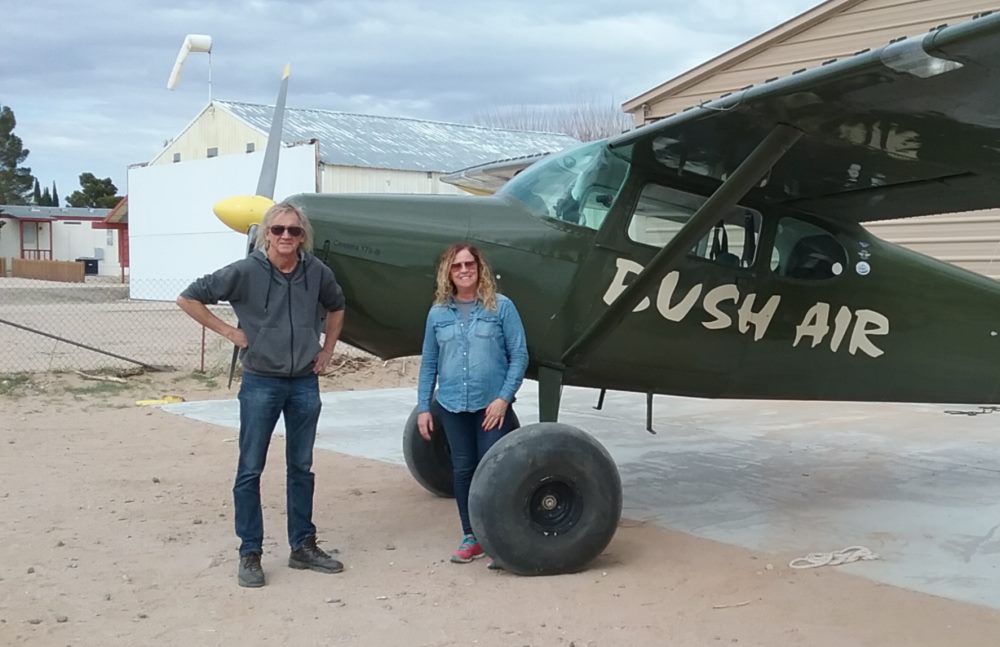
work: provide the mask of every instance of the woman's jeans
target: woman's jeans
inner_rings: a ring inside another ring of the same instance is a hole
[[[454,492],[464,535],[474,534],[469,517],[468,506],[470,487],[475,470],[484,455],[500,438],[511,430],[514,420],[513,407],[509,406],[501,427],[486,431],[482,427],[485,413],[485,409],[474,412],[466,412],[454,413],[439,407],[440,422],[444,427],[451,454]]]
[[[284,414],[286,447],[287,511],[288,541],[293,550],[301,547],[305,540],[317,532],[312,520],[314,477],[312,472],[313,448],[321,406],[317,375],[291,378],[262,376],[244,373],[239,393],[240,411],[239,459],[233,490],[236,533],[241,540],[240,555],[262,552],[263,524],[260,494],[260,477],[264,469],[270,440],[280,414]]]

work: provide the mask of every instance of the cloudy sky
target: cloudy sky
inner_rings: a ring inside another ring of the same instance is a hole
[[[18,124],[15,132],[31,152],[26,164],[45,186],[55,181],[63,198],[77,188],[81,171],[112,178],[123,194],[128,164],[148,161],[202,109],[209,99],[209,59],[204,53],[189,57],[176,91],[167,91],[166,82],[185,34],[212,35],[211,78],[214,98],[273,104],[283,64],[293,66],[288,105],[469,123],[475,114],[508,106],[543,106],[577,102],[620,103],[818,4],[818,0],[475,0],[433,2],[410,0],[126,0],[25,0],[4,3],[0,32],[0,104],[13,108]]]

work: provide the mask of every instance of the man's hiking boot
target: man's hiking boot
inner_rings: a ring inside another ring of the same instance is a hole
[[[297,569],[307,569],[325,573],[340,573],[344,567],[342,563],[332,557],[317,546],[315,536],[310,536],[301,547],[291,552],[288,563],[289,567]]]
[[[261,553],[251,553],[246,555],[241,555],[238,570],[238,582],[241,587],[256,588],[265,586],[265,576],[261,566]]]

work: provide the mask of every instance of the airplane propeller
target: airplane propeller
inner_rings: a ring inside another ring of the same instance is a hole
[[[247,235],[247,243],[246,256],[253,251],[258,226],[267,210],[274,204],[273,196],[276,182],[290,67],[286,64],[283,74],[268,136],[261,170],[255,195],[232,196],[218,201],[213,207],[213,212],[222,222],[235,231]],[[234,345],[230,368],[228,384],[231,388],[240,347]]]
[[[290,68],[287,64],[284,69],[281,83],[268,136],[263,163],[255,195],[232,196],[221,200],[213,206],[213,212],[225,224],[235,231],[246,234],[261,221],[266,210],[274,204],[273,197],[276,180]]]

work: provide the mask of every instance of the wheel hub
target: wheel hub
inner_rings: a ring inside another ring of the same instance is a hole
[[[539,484],[530,498],[529,507],[529,516],[534,526],[545,534],[558,534],[570,530],[577,522],[582,512],[582,499],[572,483],[567,480],[551,478]]]

